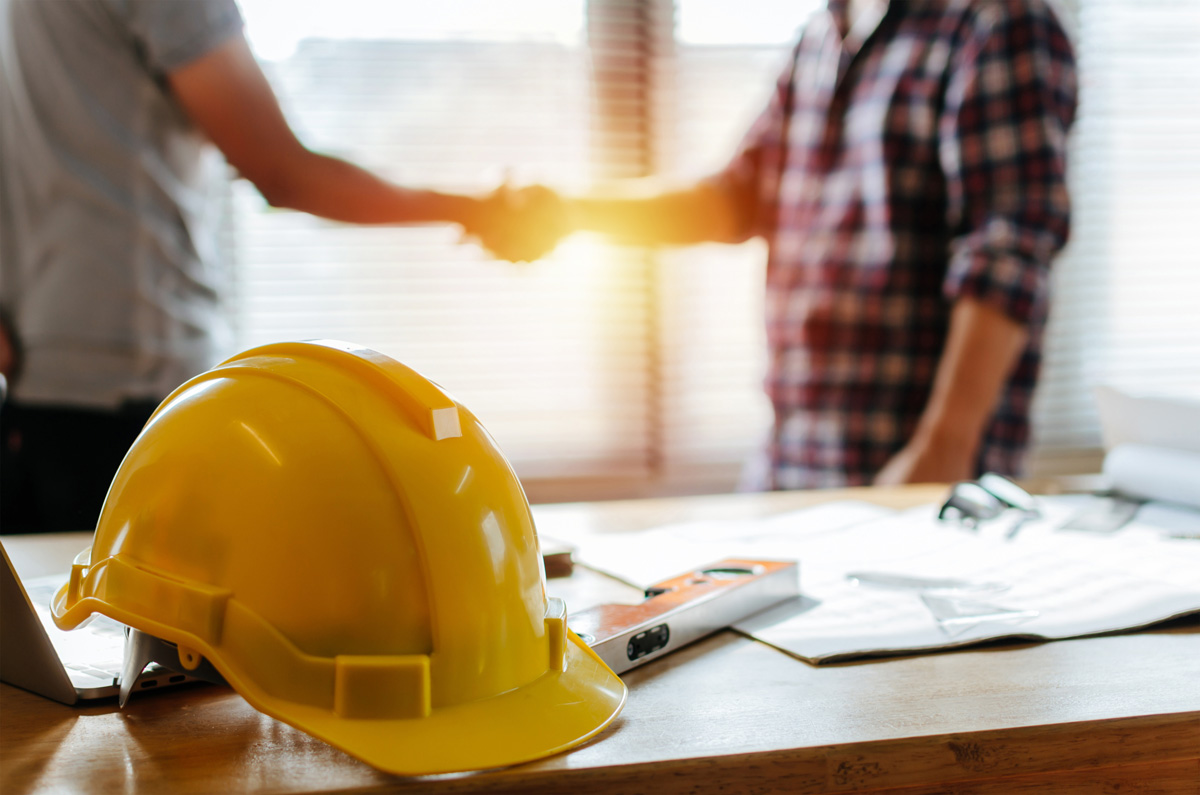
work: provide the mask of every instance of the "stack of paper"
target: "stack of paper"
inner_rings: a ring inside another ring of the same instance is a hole
[[[1096,391],[1106,450],[1103,470],[1113,491],[1134,498],[1163,501],[1200,508],[1200,399],[1175,396],[1134,395],[1109,387],[1098,387]]]

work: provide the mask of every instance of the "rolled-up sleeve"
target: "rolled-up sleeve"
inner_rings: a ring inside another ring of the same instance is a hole
[[[1075,114],[1077,89],[1074,59],[1068,38],[1051,11],[1042,2],[1015,2],[988,3],[970,20],[950,74],[944,111],[939,122],[939,153],[947,185],[949,227],[953,236],[943,292],[950,301],[972,296],[1024,324],[1043,316],[1047,306],[1050,262],[1067,240],[1071,218],[1065,172],[1067,135]]]

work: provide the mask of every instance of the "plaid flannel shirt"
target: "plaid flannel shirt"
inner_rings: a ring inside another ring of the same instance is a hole
[[[970,295],[1028,326],[1029,342],[1005,385],[982,442],[977,469],[1017,475],[1028,440],[1030,403],[1039,368],[1048,301],[1048,267],[1068,236],[1069,206],[1064,174],[1066,139],[1076,105],[1076,78],[1071,44],[1044,0],[893,0],[876,28],[855,51],[843,43],[845,0],[834,0],[806,26],[771,100],[718,180],[739,209],[742,234],[768,238],[766,316],[769,359],[766,388],[776,413],[772,435],[755,488],[807,488],[865,484],[908,441],[927,402],[955,300]]]

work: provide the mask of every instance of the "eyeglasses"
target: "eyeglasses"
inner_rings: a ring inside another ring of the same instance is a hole
[[[1020,512],[1020,518],[1009,530],[1008,537],[1012,538],[1023,524],[1041,515],[1034,496],[1008,478],[990,471],[974,481],[964,481],[954,484],[937,517],[943,520],[956,520],[967,527],[976,528],[981,523],[995,518],[1011,509]]]

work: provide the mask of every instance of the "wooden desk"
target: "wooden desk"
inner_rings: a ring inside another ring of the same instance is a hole
[[[256,712],[230,690],[205,685],[135,698],[124,714],[111,704],[74,710],[0,684],[0,790],[7,795],[33,791],[112,792],[428,792],[595,793],[770,792],[1037,793],[1200,793],[1200,621],[1133,635],[1005,646],[817,668],[727,631],[627,674],[630,700],[615,724],[582,748],[535,763],[488,773],[415,780],[388,777],[311,737]],[[848,496],[847,492],[812,492],[549,506],[534,509],[543,533],[573,522],[617,532],[694,518],[763,515]],[[5,546],[26,576],[65,566],[81,541],[6,537]],[[550,580],[548,589],[577,610],[597,602],[637,598],[631,588],[578,569],[570,580]],[[896,507],[935,501],[945,490],[922,487],[848,493]]]

